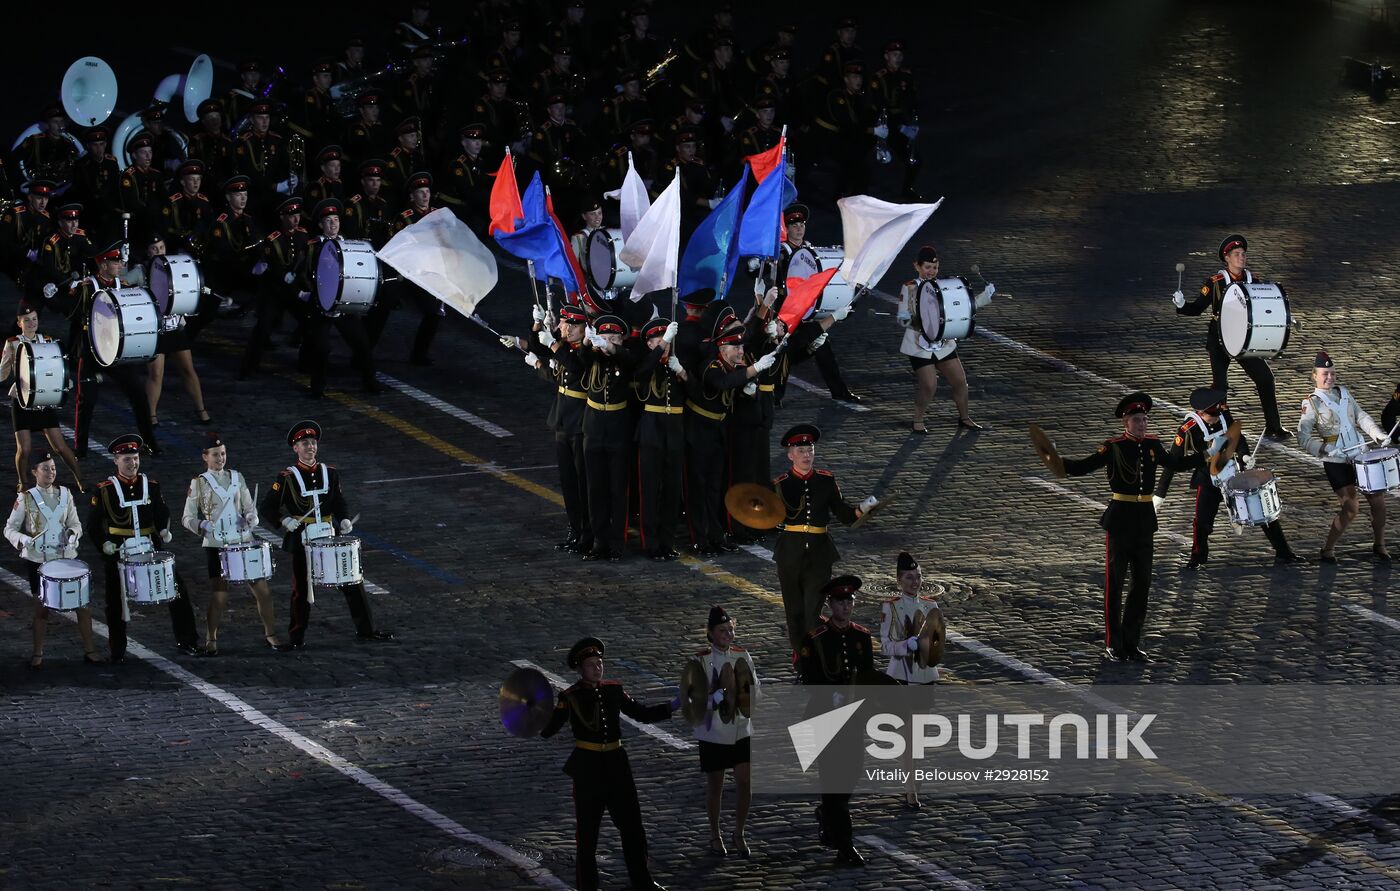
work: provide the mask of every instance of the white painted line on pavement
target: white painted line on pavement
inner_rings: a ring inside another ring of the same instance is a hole
[[[1023,476],[1023,480],[1050,491],[1068,498],[1084,506],[1101,511],[1106,510],[1107,505],[1084,496],[1048,480],[1032,476]],[[1189,548],[1191,544],[1191,538],[1180,534],[1159,529],[1159,534],[1178,542]]]
[[[127,652],[147,662],[160,671],[183,683],[252,724],[288,743],[397,806],[462,842],[487,851],[508,862],[538,885],[558,891],[568,891],[572,886],[562,881],[545,868],[508,845],[473,832],[436,810],[422,803],[327,748],[270,717],[239,698],[152,651],[132,638],[128,638]],[[0,579],[25,595],[29,593],[28,582],[0,567]],[[109,636],[105,623],[93,619],[94,632],[105,639]],[[62,613],[65,618],[75,621],[72,616]]]
[[[644,733],[674,748],[682,750],[692,750],[697,747],[694,743],[680,738],[654,725],[637,721],[625,715],[621,715],[623,720]],[[569,688],[571,684],[553,673],[532,662],[522,659],[512,660],[512,664],[518,667],[529,668],[539,671],[557,688],[561,690]]]
[[[927,877],[940,883],[936,887],[956,889],[960,891],[978,891],[982,886],[962,879],[941,868],[926,862],[873,835],[866,834],[856,837],[857,841],[872,847],[917,870]]]
[[[496,424],[457,407],[422,390],[379,371],[376,376],[380,382],[410,397],[457,419],[461,420],[498,438],[510,437],[514,434]]]
[[[1400,620],[1385,615],[1360,605],[1348,603],[1344,604],[1344,608],[1362,617],[1389,627],[1393,630],[1400,631]]]
[[[868,406],[857,403],[853,403],[835,399],[828,390],[816,386],[794,375],[790,374],[788,378],[788,383],[794,385],[803,390],[825,398],[846,409],[857,412],[867,412],[871,410]]]
[[[499,476],[502,472],[506,473],[557,468],[555,464],[503,468],[492,462],[487,464],[473,465],[476,469],[451,473],[409,477],[366,480],[363,484],[391,483],[440,479],[458,477],[483,473]]]

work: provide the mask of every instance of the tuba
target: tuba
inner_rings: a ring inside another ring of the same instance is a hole
[[[111,116],[117,102],[118,86],[114,72],[106,62],[97,57],[87,56],[74,61],[68,68],[63,79],[60,91],[64,110],[73,121],[84,127],[94,127],[103,123]]]

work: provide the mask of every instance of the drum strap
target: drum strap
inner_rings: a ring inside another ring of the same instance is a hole
[[[1319,389],[1315,389],[1314,396],[1331,410],[1339,418],[1339,447],[1344,448],[1352,446],[1363,441],[1352,420],[1352,410],[1354,403],[1350,392],[1344,387],[1337,387],[1341,395],[1340,401],[1333,400],[1329,392]]]
[[[329,474],[322,464],[318,463],[318,468],[322,473],[322,487],[314,490],[308,490],[298,467],[294,465],[288,468],[296,481],[300,495],[304,498],[311,497],[313,504],[313,511],[319,523],[322,513],[320,503],[320,496],[329,492]]]
[[[1236,283],[1227,270],[1221,269],[1219,273],[1227,283],[1226,287],[1230,284]],[[1250,284],[1254,282],[1252,272],[1246,267],[1243,283]]]
[[[116,476],[112,476],[107,479],[112,483],[119,507],[129,509],[131,514],[131,526],[133,533],[133,538],[143,538],[139,516],[138,507],[149,504],[149,488],[148,479],[145,474],[141,474],[142,491],[141,498],[129,501],[126,500],[121,482]]]
[[[49,508],[38,487],[33,487],[28,493],[34,503],[36,510],[44,519],[44,530],[35,542],[36,550],[42,552],[50,548],[59,548],[62,540],[62,518],[67,510],[68,490],[63,487],[58,487],[59,494],[57,507],[53,509]]]
[[[236,532],[236,522],[238,493],[243,481],[237,471],[230,470],[230,483],[227,489],[220,486],[213,471],[206,471],[201,477],[221,503],[221,507],[216,516],[212,517],[215,526],[216,538],[223,539],[229,534]]]

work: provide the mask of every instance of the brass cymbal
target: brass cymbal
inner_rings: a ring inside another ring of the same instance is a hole
[[[730,723],[734,720],[738,696],[736,675],[732,663],[726,663],[721,669],[719,679],[719,685],[724,694],[724,699],[715,707],[723,723]]]
[[[698,661],[692,659],[687,661],[683,669],[680,681],[681,708],[683,718],[693,726],[704,722],[706,714],[706,707],[709,696],[709,681],[704,668]]]
[[[746,526],[757,529],[772,529],[782,522],[786,514],[781,499],[773,489],[754,483],[740,483],[730,487],[725,496],[725,507],[734,519]]]
[[[946,623],[940,609],[931,608],[924,621],[918,640],[917,660],[920,668],[927,668],[942,661],[946,631]]]
[[[859,528],[872,516],[897,500],[897,494],[891,494],[876,502],[876,504],[866,511],[851,524],[852,529]]]
[[[753,700],[754,676],[747,659],[740,659],[735,665],[734,675],[737,692],[736,706],[740,714],[746,718],[751,717]]]
[[[1226,432],[1226,442],[1219,452],[1211,458],[1210,467],[1211,475],[1217,475],[1236,454],[1241,437],[1241,427],[1239,421],[1233,421]]]
[[[1064,464],[1053,442],[1038,424],[1030,423],[1029,428],[1030,436],[1035,450],[1055,478],[1061,479],[1066,478],[1067,474],[1064,468]]]
[[[512,736],[523,737],[537,736],[548,722],[555,705],[554,690],[545,676],[535,668],[519,668],[510,674],[502,684],[499,695],[501,723]]]

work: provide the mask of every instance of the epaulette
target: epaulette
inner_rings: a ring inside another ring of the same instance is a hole
[[[402,212],[400,217],[407,219],[411,218],[413,215],[413,210],[409,209]]]
[[[111,479],[105,478],[97,483],[97,488],[108,487],[112,486]]]
[[[7,342],[13,342],[19,339],[19,335],[13,335],[7,338]]]
[[[183,198],[183,192],[176,192],[169,197],[172,202],[182,200]]]
[[[730,650],[732,652],[742,653],[746,653],[745,649],[736,645],[731,645]]]
[[[253,132],[251,130],[242,134],[239,138],[242,142],[243,141],[251,140],[253,136]]]
[[[197,192],[194,197],[206,201],[210,200],[205,196],[204,196],[202,192]]]
[[[827,631],[830,626],[825,621],[817,627],[810,630],[807,634],[808,638],[814,639]]]
[[[216,222],[221,222],[219,223],[225,222],[228,218],[228,213],[222,213],[216,218]]]
[[[870,633],[869,629],[865,626],[859,623],[852,621],[849,626],[854,629],[868,634]]]
[[[280,230],[276,230],[266,236],[266,240],[270,242],[275,240],[281,236]]]
[[[833,477],[835,475],[831,472],[826,470],[818,469],[814,469],[815,474],[829,477]]]
[[[773,481],[775,485],[785,479],[790,475],[786,472],[784,472],[779,475],[775,477]]]
[[[1186,431],[1196,425],[1196,418],[1193,416],[1187,418],[1180,426],[1179,430]]]
[[[60,239],[60,235],[56,233],[50,237],[47,242],[49,244],[54,244]]]
[[[81,236],[85,237],[86,235],[85,231],[80,228],[75,230],[74,236]]]
[[[1226,276],[1223,272],[1217,272],[1211,276],[1210,281],[1219,281],[1224,280]]]
[[[621,686],[621,682],[616,680],[602,680],[599,685],[602,686]]]
[[[348,203],[353,204],[358,204],[362,199],[362,195],[357,194],[348,199]]]

